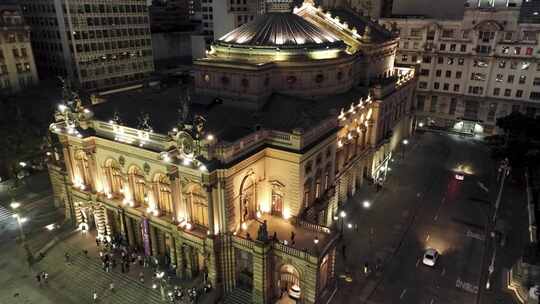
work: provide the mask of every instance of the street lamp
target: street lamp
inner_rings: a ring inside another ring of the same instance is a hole
[[[21,243],[26,252],[27,258],[28,263],[31,264],[33,259],[33,257],[31,253],[28,245],[26,241],[26,237],[23,228],[22,224],[29,220],[25,217],[21,217],[18,213],[14,213],[12,216],[16,219],[18,224],[20,235]]]
[[[408,139],[403,139],[402,142],[402,158],[405,158],[405,152],[406,146],[407,146],[409,142]]]
[[[341,233],[345,232],[344,231],[344,221],[347,215],[345,211],[343,210],[341,211],[340,211],[339,215],[341,219]]]
[[[506,177],[510,174],[511,167],[510,166],[508,158],[505,158],[501,163],[498,170],[500,175],[502,175],[498,194],[495,205],[495,208],[493,216],[493,222],[496,222],[497,215],[499,208],[503,190]]]
[[[366,200],[366,201],[363,202],[362,205],[365,209],[369,209],[371,206],[371,202],[370,202]]]

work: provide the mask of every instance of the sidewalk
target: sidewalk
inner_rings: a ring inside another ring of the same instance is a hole
[[[404,160],[399,152],[395,154],[395,158],[390,165],[391,169],[382,190],[377,192],[375,186],[366,183],[343,205],[347,214],[345,223],[357,224],[358,230],[347,228],[346,224],[343,238],[337,246],[338,258],[336,264],[336,271],[338,276],[349,272],[352,276],[352,282],[348,283],[340,278],[338,286],[338,292],[332,303],[352,303],[350,299],[355,299],[359,303],[365,302],[374,291],[382,278],[382,270],[399,248],[404,237],[413,220],[416,206],[409,202],[414,202],[414,198],[421,194],[412,192],[413,187],[405,187],[402,183],[409,173],[408,156],[412,155],[417,144],[415,140],[411,140],[411,144],[407,150]],[[363,208],[362,203],[366,200],[372,203],[370,208]],[[364,274],[364,263],[368,263],[369,275]],[[374,268],[379,260],[381,267],[377,272]],[[343,246],[345,246],[345,260],[343,254]],[[405,201],[403,197],[411,198]]]
[[[34,273],[45,271],[49,273],[49,282],[47,288],[55,289],[64,299],[80,303],[92,303],[92,292],[96,290],[101,303],[143,303],[147,304],[162,303],[159,285],[156,289],[152,288],[153,282],[152,278],[154,273],[153,268],[142,268],[137,263],[131,265],[129,273],[121,273],[119,265],[108,273],[103,270],[94,236],[90,233],[83,235],[79,231],[59,243],[47,253],[43,259],[34,266]],[[197,280],[187,282],[171,279],[170,286],[180,286],[184,289],[199,286]],[[197,303],[213,303],[214,293],[202,294]],[[64,255],[67,251],[70,255],[70,263],[66,263]],[[144,284],[139,281],[139,272],[144,273]],[[116,291],[111,292],[108,285],[113,281]],[[84,249],[88,250],[88,258],[83,253]]]

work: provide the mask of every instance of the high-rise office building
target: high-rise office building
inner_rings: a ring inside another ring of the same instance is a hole
[[[153,64],[148,11],[148,7],[145,0],[116,0],[107,2],[95,0],[21,0],[23,12],[32,28],[32,42],[38,68],[42,75],[54,76],[59,75],[71,79],[86,91],[105,91],[121,87],[140,85],[154,68]]]
[[[30,28],[22,17],[16,5],[2,5],[0,8],[0,95],[4,95],[14,93],[37,83],[38,79],[34,58],[30,42]]]

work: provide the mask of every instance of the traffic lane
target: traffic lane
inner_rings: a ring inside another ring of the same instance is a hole
[[[450,234],[442,228],[439,236],[433,225],[418,225],[415,231],[415,237],[406,239],[405,244],[396,258],[398,262],[391,266],[393,271],[389,273],[389,278],[385,279],[382,286],[375,294],[374,299],[380,301],[381,297],[377,296],[383,288],[386,295],[391,294],[390,301],[400,301],[407,296],[411,301],[430,302],[448,294],[445,300],[448,304],[458,298],[462,298],[456,302],[470,300],[471,295],[458,292],[455,287],[458,275],[468,278],[472,275],[467,272],[474,264],[478,265],[477,261],[471,260],[470,255],[478,256],[482,246],[464,245],[462,241],[466,238],[465,232],[462,228]],[[471,155],[467,150],[458,148],[451,151],[449,158],[439,164],[440,175],[443,181],[439,187],[439,191],[435,190],[427,193],[424,199],[429,203],[424,203],[418,216],[418,222],[430,223],[434,204],[429,204],[430,201],[435,202],[439,201],[437,211],[443,211],[443,214],[447,214],[444,203],[445,198],[450,204],[459,199],[460,185],[453,180],[453,172],[449,170],[454,163],[463,163],[463,157],[451,152],[460,151],[456,154]],[[442,280],[433,274],[438,272],[426,272],[421,270],[417,273],[410,265],[420,265],[419,260],[426,246],[439,247],[441,251],[447,251],[450,265],[447,269],[452,269],[448,275],[445,265],[439,274],[446,278]],[[447,143],[443,140],[448,139],[443,134],[438,140],[444,150],[448,149]],[[456,261],[471,261],[471,263],[464,264],[457,268],[452,267]],[[471,284],[467,282],[459,285],[471,290]],[[460,248],[465,248],[465,257],[460,254]],[[444,193],[443,198],[439,199],[438,193]],[[441,294],[441,283],[446,290]],[[472,272],[473,281],[476,273]],[[382,297],[383,302],[387,302],[385,297]],[[430,242],[439,244],[425,244]],[[433,178],[428,183],[433,183]],[[428,236],[431,230],[432,235]],[[481,163],[476,166],[481,167]]]
[[[414,303],[425,300],[426,297],[431,297],[428,302],[436,295],[435,291],[439,288],[435,283],[440,275],[438,271],[423,265],[421,259],[427,246],[427,241],[430,241],[430,229],[429,225],[424,225],[425,222],[431,220],[436,213],[444,191],[445,182],[441,182],[448,178],[448,173],[440,169],[430,173],[430,178],[425,180],[426,191],[424,195],[419,198],[419,202],[417,203],[416,220],[405,237],[397,254],[385,271],[383,280],[380,286],[376,291],[373,297],[374,302],[391,303],[401,301],[406,298],[407,302]]]

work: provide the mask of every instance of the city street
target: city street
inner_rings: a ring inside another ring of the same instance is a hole
[[[469,137],[464,138],[454,135],[427,132],[415,134],[406,150],[395,153],[389,177],[382,191],[377,193],[372,187],[364,187],[347,203],[347,223],[358,224],[359,231],[347,230],[344,238],[346,261],[345,265],[338,263],[338,272],[349,271],[353,279],[351,283],[342,282],[333,303],[348,302],[358,298],[369,303],[477,303],[478,292],[484,293],[481,303],[495,303],[500,299],[506,303],[514,303],[511,295],[503,290],[504,268],[509,268],[521,251],[524,238],[510,238],[505,248],[499,248],[490,290],[486,293],[480,282],[482,273],[487,271],[487,265],[491,261],[492,247],[486,249],[486,222],[491,219],[491,209],[497,193],[496,178],[496,164],[489,158],[489,149],[480,140]],[[499,214],[501,217],[512,216],[512,222],[521,221],[521,225],[515,225],[512,232],[526,235],[526,214],[524,208],[524,190],[507,182]],[[423,253],[428,248],[434,248],[441,254],[434,268],[422,264]],[[453,171],[459,167],[468,172],[463,181],[457,180]],[[364,266],[367,262],[369,274],[364,274]],[[369,208],[364,207],[365,200],[371,202]],[[378,260],[382,264],[379,269],[375,269]],[[343,249],[340,245],[340,257],[343,258]]]

